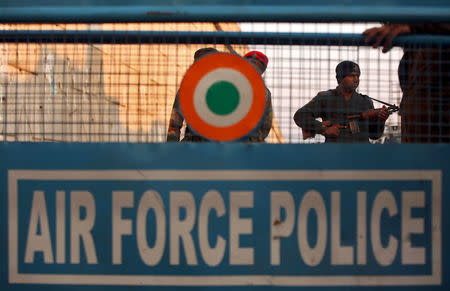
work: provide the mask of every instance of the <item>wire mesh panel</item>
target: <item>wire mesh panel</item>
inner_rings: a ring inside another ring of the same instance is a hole
[[[429,77],[433,86],[416,88],[420,93],[409,93],[415,101],[408,109],[413,112],[441,112],[435,118],[428,114],[406,122],[410,129],[409,134],[421,138],[413,141],[424,142],[446,141],[444,136],[448,135],[448,105],[443,97],[448,96],[448,45],[428,51],[433,57],[427,57],[420,43],[405,49],[406,53],[425,54],[421,62],[403,64],[399,81],[398,70],[404,51],[398,47],[385,54],[381,50],[363,46],[360,39],[345,43],[338,37],[349,33],[360,35],[365,29],[378,25],[373,23],[307,23],[151,23],[123,24],[54,24],[50,25],[20,24],[2,25],[4,31],[20,30],[51,31],[47,36],[39,41],[6,39],[0,43],[0,97],[0,138],[5,141],[118,142],[164,142],[174,98],[185,72],[192,62],[195,51],[202,47],[214,47],[221,51],[243,54],[251,50],[259,50],[268,56],[269,64],[264,77],[267,87],[272,93],[274,120],[268,142],[307,143],[324,142],[323,135],[316,134],[314,138],[305,140],[300,129],[293,121],[293,114],[320,92],[337,87],[335,68],[340,61],[349,60],[358,63],[361,69],[359,92],[388,103],[399,105],[405,92],[413,89],[400,80]],[[398,114],[394,113],[387,119],[384,135],[374,142],[396,142],[400,140],[402,124]],[[92,31],[110,31],[109,36],[102,35],[94,41],[83,39],[66,38],[56,33],[67,30]],[[125,31],[159,31],[164,33],[154,38],[120,34]],[[219,34],[200,35],[196,38],[183,38],[187,33],[208,31],[214,33],[223,32],[236,32],[231,39]],[[292,38],[293,33],[319,33],[322,39],[311,36],[306,40]],[[438,129],[426,130],[427,125],[442,124]],[[423,103],[428,99],[438,99],[433,104]],[[177,35],[165,35],[164,31],[181,33]],[[420,74],[407,74],[417,69]],[[373,101],[376,108],[383,104]],[[266,34],[251,36],[253,32]],[[330,39],[322,37],[330,34]]]
[[[345,60],[350,60],[359,64],[361,68],[360,84],[357,91],[380,100],[394,104],[399,104],[401,97],[401,92],[397,75],[397,68],[403,53],[400,48],[395,48],[388,54],[383,54],[379,51],[366,46],[292,45],[257,45],[252,48],[266,52],[270,58],[274,60],[269,67],[265,76],[268,87],[272,89],[275,114],[283,136],[286,141],[294,143],[315,143],[324,141],[323,135],[317,135],[313,138],[304,140],[301,131],[293,121],[294,113],[320,92],[337,87],[335,68],[338,63]],[[265,31],[315,33],[361,33],[366,29],[378,24],[372,23],[344,24],[281,24],[277,23],[251,24],[241,24],[242,29],[248,31]],[[400,120],[398,114],[393,114],[386,123],[386,131],[387,135],[376,142],[383,142],[387,136],[398,139],[400,134]],[[383,105],[374,103],[375,107]]]
[[[122,43],[99,44],[87,43],[2,43],[1,69],[2,85],[1,133],[4,140],[29,141],[111,142],[164,142],[173,100],[184,73],[193,60],[194,51],[204,46],[211,46],[223,51],[237,51],[243,54],[245,46],[228,46],[221,44],[180,44]],[[37,29],[54,30],[67,29],[146,30],[154,29],[163,30],[213,30],[222,29],[220,24],[205,23],[201,24],[125,24],[83,25],[9,25],[8,29]],[[230,29],[238,29],[235,24]]]

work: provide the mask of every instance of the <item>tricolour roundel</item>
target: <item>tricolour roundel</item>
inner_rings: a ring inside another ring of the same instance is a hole
[[[226,53],[217,53],[202,58],[193,64],[184,77],[182,81],[179,93],[180,107],[186,121],[196,133],[211,140],[224,141],[235,140],[246,136],[257,126],[263,117],[265,104],[265,85],[260,75],[249,62],[238,56]]]

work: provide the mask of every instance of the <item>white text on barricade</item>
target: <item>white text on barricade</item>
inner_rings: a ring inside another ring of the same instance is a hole
[[[416,246],[411,243],[411,236],[425,235],[425,216],[412,215],[417,210],[425,210],[427,194],[423,190],[402,191],[396,195],[391,190],[379,190],[369,200],[367,190],[356,191],[353,218],[355,225],[352,238],[342,238],[342,217],[349,214],[342,211],[343,195],[341,191],[320,192],[314,189],[306,190],[295,200],[297,193],[270,190],[267,213],[258,213],[258,217],[242,215],[243,211],[255,208],[255,192],[246,190],[220,191],[212,189],[199,195],[190,191],[170,191],[165,201],[158,191],[150,189],[139,194],[134,191],[113,191],[110,207],[111,227],[110,235],[111,251],[108,262],[101,262],[98,255],[102,248],[93,232],[98,217],[97,196],[87,190],[49,192],[41,190],[33,190],[23,261],[27,265],[41,260],[46,264],[81,264],[84,257],[87,264],[108,263],[114,265],[123,264],[128,248],[135,247],[143,264],[147,266],[157,266],[164,263],[164,257],[168,257],[168,264],[174,266],[182,264],[184,253],[185,263],[192,266],[203,264],[208,266],[229,265],[255,265],[256,240],[251,237],[255,235],[255,220],[267,216],[266,237],[268,264],[272,266],[282,265],[286,257],[282,257],[284,240],[294,240],[296,247],[288,252],[296,252],[306,266],[314,267],[326,262],[331,265],[366,265],[371,256],[379,266],[390,266],[397,257],[402,265],[422,265],[426,263],[429,244]],[[394,220],[399,220],[399,232],[386,234],[384,228]],[[212,226],[220,221],[225,225],[226,233],[212,232]],[[150,225],[147,217],[151,214],[155,218]],[[124,240],[133,241],[124,247]],[[55,201],[50,205],[49,200]]]

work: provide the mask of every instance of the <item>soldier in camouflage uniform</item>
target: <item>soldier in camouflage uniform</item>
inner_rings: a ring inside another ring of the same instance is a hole
[[[271,129],[273,116],[271,100],[271,93],[266,87],[266,103],[265,110],[262,121],[258,128],[251,133],[249,137],[245,138],[240,141],[255,142],[263,142],[268,135]],[[167,138],[168,143],[173,141],[177,142],[180,141],[180,134],[184,119],[179,110],[178,92],[173,105],[168,131]],[[265,55],[259,52],[253,51],[246,54],[244,57],[247,60],[257,69],[260,74],[263,74],[267,67],[268,59]],[[194,133],[188,124],[185,131],[185,136],[181,142],[206,142],[210,140]],[[218,52],[216,49],[210,48],[204,48],[197,51],[194,56],[194,62],[199,60],[201,57]]]
[[[183,125],[184,119],[179,109],[179,96],[177,91],[177,93],[172,109],[168,130],[167,137],[167,142],[179,142],[180,140],[181,129]],[[187,124],[185,131],[185,135],[182,141],[185,142],[204,142],[208,141],[208,140],[194,133],[191,128]],[[194,57],[194,62],[198,61],[201,57],[220,52],[214,48],[201,48],[195,52]]]
[[[273,113],[271,99],[271,93],[266,86],[266,101],[264,114],[260,126],[252,133],[248,139],[249,142],[264,142],[270,131],[272,127]],[[268,64],[268,59],[266,55],[258,51],[251,51],[244,55],[244,59],[248,60],[257,70],[261,75],[265,72]]]

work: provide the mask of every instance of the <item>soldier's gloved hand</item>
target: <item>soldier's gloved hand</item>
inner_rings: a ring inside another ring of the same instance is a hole
[[[346,128],[346,126],[343,126],[339,124],[333,124],[325,129],[322,133],[325,136],[335,136],[335,137],[339,136],[340,132],[340,128]]]

